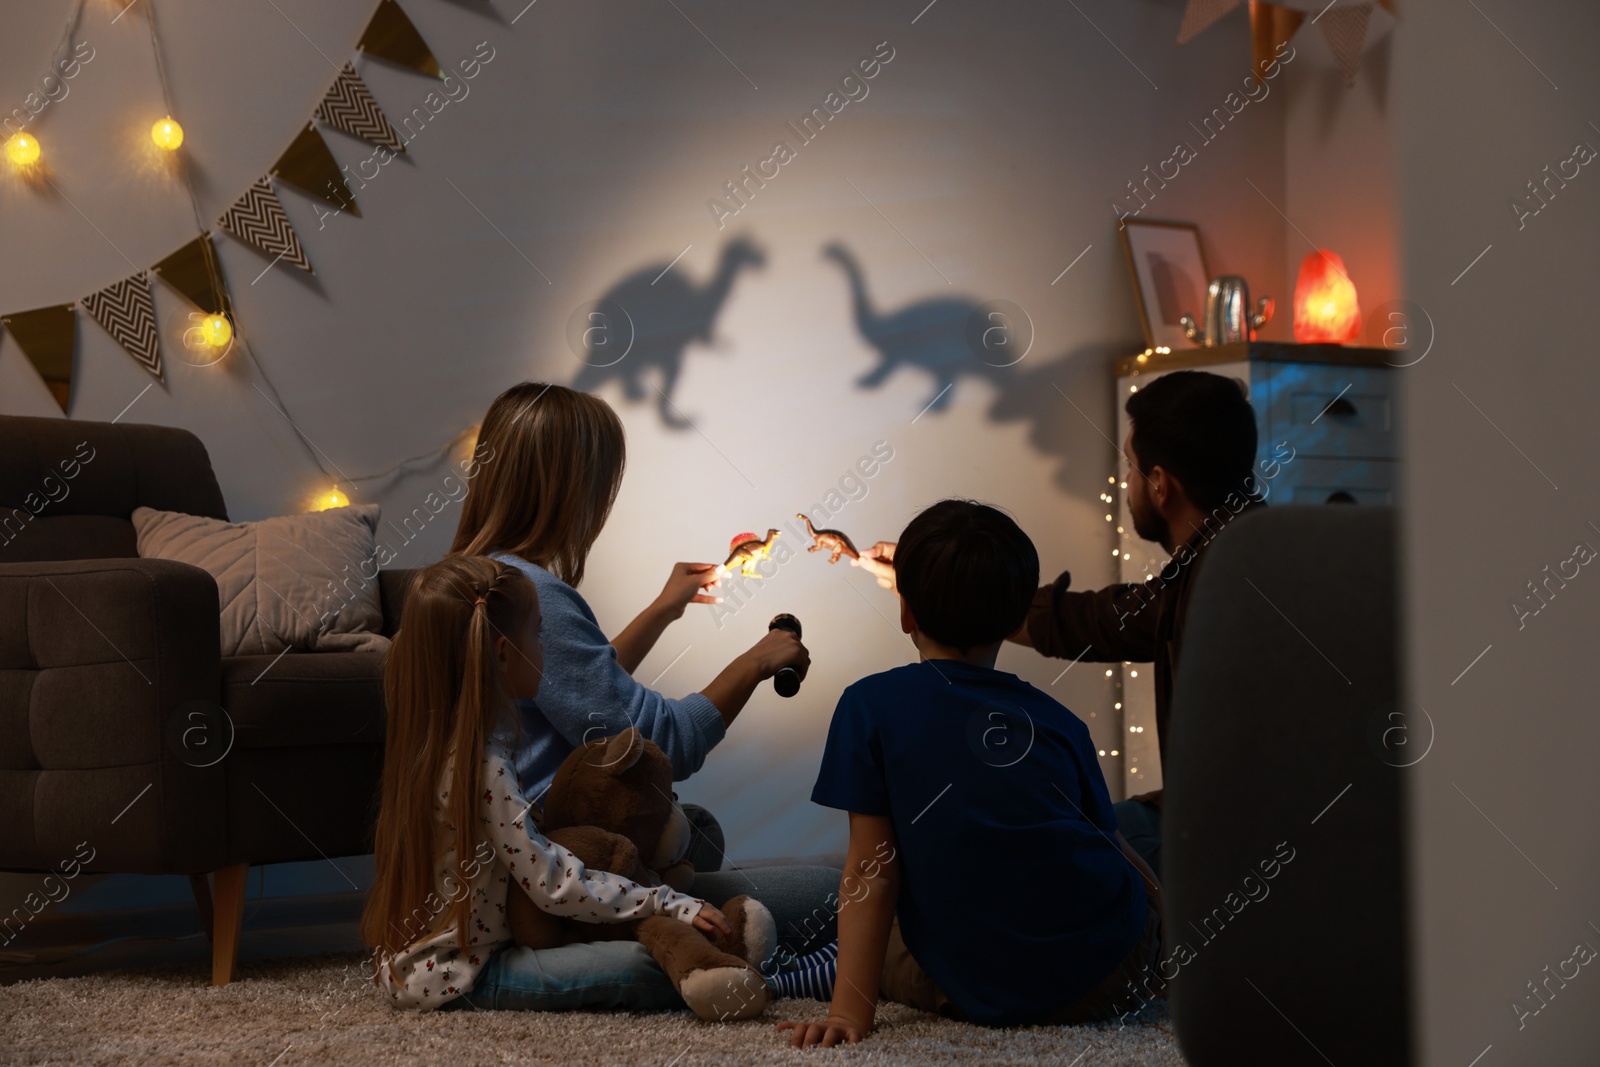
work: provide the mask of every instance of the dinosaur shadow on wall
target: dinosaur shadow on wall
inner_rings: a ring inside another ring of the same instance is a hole
[[[712,329],[738,275],[745,269],[765,266],[764,250],[748,239],[739,236],[723,245],[717,268],[708,282],[698,286],[681,267],[663,262],[640,268],[614,284],[594,307],[602,309],[592,314],[610,317],[617,308],[624,314],[614,314],[627,328],[625,356],[613,357],[618,340],[610,330],[579,329],[583,366],[570,385],[578,391],[593,392],[612,380],[618,381],[629,402],[647,401],[654,392],[661,422],[675,430],[692,426],[673,400],[689,344],[696,342],[712,347],[719,346]],[[660,384],[648,380],[653,373]]]
[[[1068,398],[1105,395],[1108,373],[1115,357],[1133,351],[1134,345],[1090,344],[1049,360],[1036,353],[1012,357],[982,338],[993,335],[1005,342],[1031,345],[1031,337],[1006,339],[996,328],[1014,329],[1006,311],[997,316],[992,304],[961,297],[935,297],[885,312],[874,307],[859,260],[846,248],[836,242],[823,247],[822,256],[840,265],[848,281],[855,324],[862,338],[876,350],[880,362],[853,383],[860,389],[877,389],[902,368],[917,371],[932,377],[931,391],[920,413],[907,413],[918,419],[945,411],[967,379],[987,382],[994,394],[985,416],[994,423],[1025,421],[1029,427],[1029,444],[1041,454],[1059,459],[1053,478],[1060,488],[1081,491],[1081,473],[1074,478],[1073,467],[1086,461],[1103,462],[1105,447],[1120,451],[1114,412],[1105,412],[1103,401],[1087,407]]]
[[[918,368],[934,376],[934,391],[926,402],[930,411],[942,411],[950,401],[957,380],[963,376],[973,376],[999,382],[1004,368],[977,359],[966,338],[968,323],[979,311],[979,303],[967,299],[946,297],[927,299],[885,314],[874,308],[866,284],[864,274],[854,254],[837,242],[824,247],[822,256],[839,264],[849,281],[853,315],[858,332],[879,353],[880,363],[855,381],[858,388],[878,388],[903,366]]]

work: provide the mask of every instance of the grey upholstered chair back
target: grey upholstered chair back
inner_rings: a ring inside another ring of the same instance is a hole
[[[1392,510],[1342,507],[1280,507],[1245,516],[1216,537],[1197,577],[1178,668],[1166,776],[1163,859],[1166,895],[1164,956],[1174,1022],[1185,1057],[1197,1067],[1250,1064],[1399,1064],[1407,1061],[1408,1023],[1401,775],[1424,754],[1432,734],[1420,710],[1398,706],[1396,526]]]
[[[58,560],[135,557],[135,537],[128,517],[139,505],[226,520],[226,506],[204,446],[191,432],[176,428],[6,416],[0,416],[0,564]]]

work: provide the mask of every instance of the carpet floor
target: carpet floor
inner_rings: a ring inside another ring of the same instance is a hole
[[[850,1048],[801,1052],[789,1048],[773,1029],[778,1019],[821,1019],[826,1005],[814,1001],[781,1000],[757,1021],[705,1024],[689,1014],[461,1012],[416,1014],[394,1011],[361,979],[359,955],[242,963],[239,979],[227,987],[210,987],[205,967],[186,965],[17,982],[0,991],[0,1064],[248,1064],[263,1067],[327,1064],[348,1067],[398,1063],[610,1065],[795,1064],[839,1061],[892,1065],[1055,1064],[1070,1067],[1183,1067],[1165,1008],[1153,1005],[1125,1027],[1117,1025],[993,1030],[951,1021],[893,1004],[880,1006],[876,1033]]]

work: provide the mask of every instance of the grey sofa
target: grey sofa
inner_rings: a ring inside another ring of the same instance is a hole
[[[202,443],[183,429],[0,416],[0,827],[0,870],[49,871],[92,848],[88,871],[188,875],[213,949],[213,982],[224,985],[233,976],[249,865],[370,853],[384,731],[381,653],[291,653],[281,658],[220,656],[218,591],[209,573],[181,563],[137,558],[130,515],[138,505],[227,519],[223,498]],[[380,578],[386,633],[394,632],[410,571],[383,571]]]

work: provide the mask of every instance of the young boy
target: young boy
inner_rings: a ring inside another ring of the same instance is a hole
[[[914,1007],[989,1025],[1085,1022],[1108,1018],[1129,1006],[1134,983],[1155,966],[1159,952],[1159,888],[1144,862],[1121,840],[1093,743],[1084,723],[1049,696],[993,666],[1001,643],[1024,620],[1038,584],[1038,558],[1032,542],[1006,514],[972,501],[946,500],[915,516],[899,540],[894,559],[902,626],[921,654],[921,662],[870,676],[846,689],[836,708],[812,800],[849,813],[850,837],[839,919],[839,955],[830,1016],[822,1023],[782,1023],[796,1047],[859,1040],[871,1032],[878,994]]]

